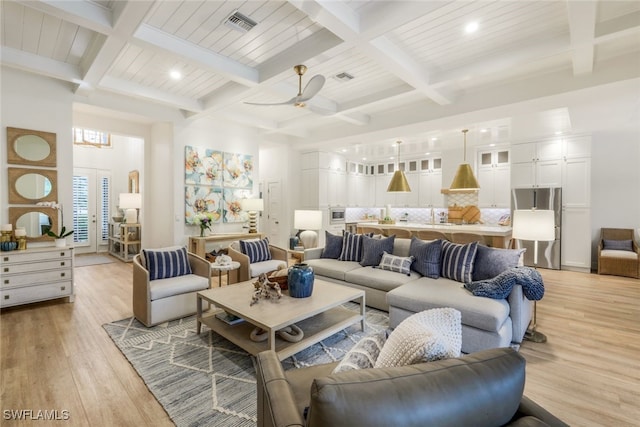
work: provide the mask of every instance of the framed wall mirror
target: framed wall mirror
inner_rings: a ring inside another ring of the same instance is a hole
[[[57,232],[58,230],[58,212],[56,209],[45,207],[33,206],[35,207],[9,207],[9,219],[14,228],[21,227],[25,227],[28,241],[46,241],[53,239],[45,234],[49,228]]]
[[[32,204],[45,201],[57,201],[57,171],[53,170],[22,168],[14,168],[8,167],[9,199],[9,204]]]
[[[7,127],[7,163],[12,164],[51,167],[56,167],[56,134],[54,133],[32,130],[9,127]]]
[[[139,171],[135,170],[129,172],[128,179],[128,187],[129,193],[139,193]]]

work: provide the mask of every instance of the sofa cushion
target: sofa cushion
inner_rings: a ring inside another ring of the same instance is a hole
[[[286,267],[286,263],[281,260],[270,259],[270,260],[259,262],[249,264],[249,272],[251,278],[257,277],[264,273],[269,273],[273,271],[278,270],[282,266]]]
[[[472,280],[472,273],[478,245],[478,242],[474,242],[465,244],[457,244],[447,241],[443,241],[442,266],[441,275],[446,278],[452,279],[464,283],[470,283]]]
[[[362,338],[341,360],[331,373],[333,374],[350,370],[373,368],[374,365],[387,338],[386,331],[382,331]]]
[[[188,259],[186,247],[170,247],[153,250],[147,249],[142,249],[142,258],[144,258],[144,266],[148,271],[150,280],[155,280],[175,277],[193,273]]]
[[[527,249],[504,249],[488,247],[483,245],[478,245],[472,273],[472,280],[475,281],[490,279],[511,268],[517,267],[522,253]]]
[[[350,261],[342,261],[331,259],[312,259],[304,261],[313,268],[315,275],[323,276],[345,281],[345,273],[353,270],[362,268],[358,262]]]
[[[411,238],[410,251],[410,255],[414,257],[415,260],[411,267],[415,271],[424,276],[436,279],[440,277],[442,252],[442,240],[436,240],[427,242],[415,237]]]
[[[510,308],[507,300],[499,299],[492,299],[475,296],[456,281],[442,278],[436,280],[424,277],[410,282],[387,293],[387,301],[390,306],[398,307],[415,313],[432,308],[450,307],[459,310],[462,314],[462,324],[497,333],[508,318],[510,313]]]
[[[355,261],[359,262],[362,258],[363,244],[363,234],[356,234],[348,232],[345,232],[343,239],[343,244],[341,253],[338,259],[342,261]],[[370,237],[372,235],[367,235]]]
[[[360,261],[360,265],[365,266],[377,266],[380,262],[384,252],[391,253],[394,245],[395,236],[392,236],[378,239],[364,235],[362,239],[363,248],[362,257]]]
[[[335,259],[339,258],[342,250],[343,242],[343,236],[339,235],[335,235],[325,230],[325,245],[320,256],[322,258]]]
[[[164,298],[187,293],[204,290],[209,288],[209,281],[207,278],[193,274],[186,274],[188,275],[177,276],[170,278],[160,279],[154,280],[150,282],[150,298],[152,301]]]
[[[375,363],[375,368],[381,368],[410,365],[415,363],[428,362],[460,356],[461,346],[461,313],[457,310],[450,308],[437,308],[416,313],[403,321],[392,331],[384,345]]]
[[[633,251],[632,240],[613,240],[603,239],[603,249],[610,250],[616,250]]]
[[[420,278],[420,275],[411,271],[409,276],[390,271],[382,270],[370,266],[366,267],[362,267],[345,272],[344,280],[351,283],[362,286],[383,291],[389,291],[408,282],[416,280]]]
[[[244,240],[240,240],[240,246],[241,252],[249,257],[249,262],[253,263],[271,260],[271,253],[269,247],[269,242],[268,238],[263,238],[265,239],[254,241]]]
[[[408,277],[410,274],[411,266],[414,260],[413,256],[406,257],[402,257],[389,254],[385,251],[379,264],[377,267],[381,269],[395,272],[407,275]]]

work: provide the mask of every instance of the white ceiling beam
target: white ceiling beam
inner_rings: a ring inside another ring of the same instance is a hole
[[[634,34],[640,32],[640,11],[609,20],[596,25],[595,33],[596,43],[598,43],[616,38],[629,36]]]
[[[594,58],[594,43],[597,1],[571,1],[567,0],[567,7],[570,32],[572,54],[573,68],[574,75],[589,74],[593,72]]]
[[[250,87],[257,85],[259,81],[259,75],[258,70],[201,47],[169,34],[147,24],[143,24],[137,30],[134,35],[136,39],[163,51],[179,56],[189,61],[234,81]]]
[[[103,34],[108,35],[113,33],[113,17],[110,10],[94,2],[83,0],[70,1],[28,0],[17,0],[17,2],[32,9],[40,11],[63,20],[91,30]]]
[[[159,90],[144,86],[132,82],[114,78],[109,76],[105,76],[100,83],[100,88],[123,94],[129,94],[130,96],[142,98],[163,104],[169,105],[192,112],[199,112],[203,111],[202,103],[196,100],[190,98],[173,95]]]
[[[81,72],[78,66],[47,58],[27,52],[18,50],[4,46],[0,47],[0,56],[2,59],[2,64],[15,68],[41,75],[77,84],[82,84]]]
[[[119,8],[114,28],[118,35],[116,36],[107,36],[105,41],[96,40],[93,54],[87,54],[83,60],[83,69],[85,70],[84,83],[78,87],[78,91],[81,95],[85,90],[91,90],[97,86],[128,42],[132,38],[134,33],[143,22],[149,11],[153,7],[153,2],[139,1],[124,1],[116,3]]]

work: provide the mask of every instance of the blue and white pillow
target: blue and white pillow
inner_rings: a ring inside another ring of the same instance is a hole
[[[142,255],[144,259],[145,266],[149,273],[149,279],[152,280],[162,279],[192,274],[192,270],[188,258],[186,247],[179,248],[166,248],[154,250],[142,249]]]
[[[341,255],[343,243],[343,236],[335,235],[325,230],[325,245],[322,251],[320,258],[334,259],[338,259]]]
[[[415,271],[426,277],[437,279],[440,277],[442,252],[442,240],[437,240],[430,242],[426,242],[414,236],[411,239],[409,254],[415,258],[415,260],[411,268]]]
[[[457,244],[447,241],[443,241],[442,246],[442,265],[441,276],[447,278],[464,283],[471,283],[475,259],[477,251],[478,242],[474,242],[465,244]]]
[[[241,252],[249,257],[249,262],[253,263],[271,260],[272,259],[271,254],[269,248],[269,242],[268,238],[263,238],[265,239],[254,241],[250,241],[240,240],[240,244]]]
[[[360,262],[362,258],[363,246],[363,234],[354,234],[349,232],[345,232],[343,238],[343,244],[341,253],[338,259],[341,261],[353,261]]]
[[[374,238],[364,235],[363,238],[363,251],[362,258],[360,262],[361,266],[378,266],[381,260],[384,252],[390,253],[393,251],[395,235],[379,239]]]
[[[404,257],[397,256],[384,252],[380,263],[377,268],[390,271],[401,273],[409,276],[410,274],[411,265],[414,260],[414,256]]]

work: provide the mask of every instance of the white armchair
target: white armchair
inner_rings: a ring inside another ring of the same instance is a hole
[[[237,240],[228,247],[228,254],[233,260],[240,263],[239,269],[231,273],[235,273],[231,279],[231,283],[247,281],[258,276],[263,273],[267,273],[276,270],[282,265],[287,266],[288,262],[286,250],[269,244],[269,251],[272,259],[253,263],[250,263],[249,257],[241,252],[240,244]]]
[[[196,313],[196,292],[210,288],[211,278],[211,272],[210,263],[204,259],[192,253],[187,253],[187,257],[192,273],[154,280],[150,280],[150,272],[146,265],[144,256],[140,253],[133,258],[133,306],[134,316],[147,327],[153,326],[168,321],[188,316]],[[175,251],[183,248],[175,247],[158,249],[154,251]]]

